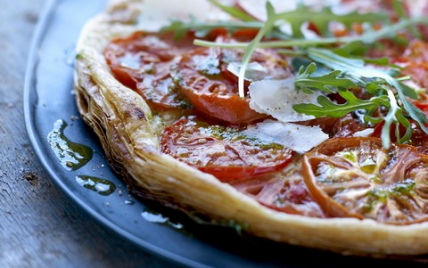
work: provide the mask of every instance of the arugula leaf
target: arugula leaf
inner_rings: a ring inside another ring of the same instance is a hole
[[[291,60],[291,65],[293,68],[294,72],[298,73],[301,67],[307,68],[313,61],[303,57],[293,57]],[[317,68],[313,75],[320,76],[327,74],[332,71],[329,69],[321,65],[322,66],[317,66]]]
[[[370,47],[370,46],[366,44],[361,41],[356,41],[352,42],[346,43],[345,44],[337,48],[331,50],[333,51],[337,54],[344,57],[363,57],[369,51]]]
[[[296,88],[310,93],[314,90],[320,90],[327,93],[337,91],[347,102],[343,104],[336,104],[324,96],[318,98],[318,105],[310,104],[301,104],[292,106],[296,111],[318,117],[326,116],[340,117],[357,110],[365,110],[368,122],[379,123],[383,118],[382,139],[384,147],[390,147],[390,129],[394,124],[398,142],[405,142],[410,139],[412,132],[409,118],[415,120],[427,134],[428,130],[424,125],[428,120],[425,114],[412,104],[407,98],[417,98],[418,94],[414,89],[403,84],[393,68],[380,69],[366,66],[367,63],[391,67],[386,58],[374,59],[365,57],[368,48],[367,43],[372,45],[381,38],[398,39],[395,33],[406,28],[414,31],[416,25],[423,24],[428,25],[428,18],[421,17],[409,18],[403,10],[402,3],[396,0],[393,4],[400,19],[396,24],[391,22],[388,15],[384,13],[370,14],[360,14],[356,12],[344,15],[337,15],[329,8],[324,8],[319,11],[315,11],[308,7],[299,6],[297,10],[289,12],[276,13],[271,3],[267,0],[266,7],[268,16],[266,22],[258,22],[234,7],[225,6],[216,0],[207,0],[241,21],[209,23],[204,24],[194,21],[187,23],[175,23],[164,29],[174,31],[178,34],[191,30],[202,36],[217,27],[227,28],[228,32],[246,28],[261,29],[251,43],[217,43],[200,40],[195,40],[195,45],[236,49],[245,49],[239,73],[239,95],[245,98],[244,87],[244,76],[256,48],[276,48],[288,55],[294,55],[305,56],[320,65],[307,64],[300,67],[296,80]],[[328,26],[330,22],[340,22],[348,29],[355,23],[369,24],[382,22],[382,28],[376,31],[366,27],[364,34],[341,37],[331,37]],[[328,36],[315,39],[304,39],[301,29],[304,24],[309,22],[316,26],[323,36]],[[359,100],[349,89],[356,86],[366,88],[367,92],[374,95],[370,100]],[[293,36],[298,38],[290,38],[280,32],[279,27],[287,22],[293,30]],[[380,107],[384,107],[387,113],[373,118],[374,112]],[[345,44],[337,49],[331,47],[323,49],[318,46]],[[262,42],[262,38],[274,36],[280,40]],[[330,69],[322,74],[316,74],[318,67]],[[400,131],[400,125],[408,129],[402,137]]]
[[[369,69],[365,67],[365,61],[359,58],[352,58],[344,57],[331,51],[331,50],[319,48],[308,48],[307,53],[308,57],[315,61],[320,63],[332,69],[336,70],[340,70],[357,79],[361,79],[362,77],[371,78],[382,78],[387,76],[386,72],[381,71],[376,69]]]
[[[392,3],[393,8],[395,12],[400,19],[408,19],[409,17],[407,13],[406,15],[406,8],[402,0],[393,0]],[[422,35],[420,31],[413,25],[408,27],[409,31],[411,32],[413,36],[419,39],[421,39]]]
[[[268,17],[262,29],[258,33],[254,39],[248,45],[245,50],[242,61],[238,81],[239,95],[241,98],[245,97],[244,85],[244,81],[247,67],[255,50],[257,46],[265,35],[269,33],[273,28],[276,20],[276,16],[274,8],[270,2],[268,1],[266,4],[267,15]]]
[[[385,25],[382,29],[375,31],[368,31],[361,35],[340,37],[341,38],[332,37],[312,39],[297,39],[274,41],[259,42],[257,47],[264,48],[273,48],[296,47],[302,47],[300,48],[315,46],[337,44],[359,41],[369,44],[373,44],[378,40],[384,38],[394,38],[395,33],[408,27],[419,24],[428,25],[428,18],[421,17],[409,18],[411,19],[402,20],[397,23],[390,25]],[[236,43],[232,44],[228,43],[222,43],[212,42],[196,39],[193,44],[208,47],[215,47],[241,49],[246,49],[249,43]],[[275,24],[278,20],[276,17]]]
[[[180,39],[185,36],[186,33],[192,30],[196,31],[196,36],[200,38],[204,37],[212,30],[220,28],[224,28],[231,32],[241,29],[257,29],[263,27],[264,23],[255,21],[249,22],[242,22],[238,21],[232,22],[223,21],[213,22],[200,22],[194,19],[193,19],[188,22],[185,22],[177,20],[173,20],[170,25],[163,27],[160,31],[161,33],[168,32],[175,32],[175,39]]]
[[[323,36],[331,36],[328,25],[332,21],[341,22],[348,30],[353,24],[366,22],[367,23],[377,23],[381,21],[385,22],[389,21],[389,16],[385,12],[361,14],[356,11],[348,14],[342,15],[335,14],[330,7],[326,7],[321,10],[316,11],[307,6],[301,5],[295,10],[277,14],[277,19],[286,21],[290,24],[293,31],[293,36],[298,37],[302,37],[303,35],[301,30],[303,23],[310,22],[317,26],[317,28]]]
[[[424,113],[407,99],[406,96],[410,97],[409,94],[408,90],[411,89],[410,90],[414,91],[413,89],[395,80],[390,82],[394,88],[395,88],[405,110],[411,118],[415,120],[419,125],[424,132],[428,134],[428,130],[425,125],[425,123],[428,123],[428,119],[425,113]]]
[[[239,20],[244,21],[255,21],[255,19],[246,13],[235,7],[222,4],[219,2],[215,0],[206,0],[208,1],[215,6],[219,8],[223,11],[227,13],[233,17]]]
[[[382,136],[383,146],[387,149],[390,145],[390,127],[395,122],[398,128],[400,124],[408,129],[403,137],[400,136],[400,133],[397,129],[396,134],[397,140],[401,142],[407,141],[411,135],[411,127],[409,122],[403,115],[403,111],[420,125],[421,129],[427,133],[428,131],[424,124],[428,122],[427,116],[418,108],[409,101],[406,97],[414,98],[418,97],[417,92],[412,88],[403,84],[383,70],[368,67],[364,65],[364,59],[346,58],[336,54],[332,51],[324,49],[310,48],[307,55],[313,60],[322,64],[334,70],[338,69],[344,72],[345,76],[352,78],[361,86],[367,88],[370,93],[377,95],[385,91],[389,101],[389,105],[384,103],[381,106],[388,107],[388,112],[384,118],[385,122],[382,131]],[[323,99],[322,106],[317,108],[306,106],[300,106],[296,107],[300,112],[307,113],[303,110],[307,108],[309,113],[320,112],[326,113],[331,112],[332,116],[337,114],[338,107],[335,107],[336,110],[332,109],[334,105],[328,103]],[[347,96],[346,100],[349,102],[343,108],[350,106],[357,107],[355,100]],[[393,90],[395,90],[402,105],[401,107],[397,101]],[[370,82],[365,82],[368,77]],[[384,94],[378,97],[385,97]],[[376,100],[373,97],[370,101]],[[366,109],[369,107],[364,107],[362,109]]]
[[[385,66],[389,64],[389,59],[385,57],[383,58],[371,58],[365,57],[371,46],[360,41],[355,41],[343,45],[337,48],[331,50],[335,53],[343,57],[354,58],[359,57],[363,59],[365,63],[374,64],[378,65]]]
[[[327,93],[332,93],[336,91],[333,89],[342,88],[347,89],[352,88],[357,86],[352,80],[346,78],[342,78],[338,77],[343,73],[339,70],[333,71],[325,75],[321,76],[311,76],[317,71],[317,67],[315,63],[312,63],[305,69],[302,65],[296,77],[295,82],[296,89],[307,91],[307,89],[323,91]]]
[[[385,66],[389,65],[389,59],[385,57],[381,58],[371,58],[363,57],[364,62],[367,64],[375,64],[381,66]]]
[[[362,78],[380,79],[385,81],[391,86],[404,95],[414,99],[418,98],[418,94],[414,89],[407,86],[399,82],[393,77],[389,73],[388,71],[378,69],[365,66],[364,59],[350,58],[343,57],[337,54],[330,50],[317,48],[308,48],[308,57],[317,62],[321,63],[330,68],[334,70],[340,70],[346,73],[347,76],[353,78],[360,83],[361,86],[365,86],[366,84]]]
[[[398,122],[396,115],[401,113],[401,109],[400,109],[393,93],[389,90],[387,90],[388,97],[389,101],[389,109],[387,114],[384,118],[384,124],[382,128],[381,136],[382,142],[384,148],[389,148],[391,143],[390,138],[390,129],[392,124],[396,122]],[[399,134],[400,136],[399,132],[395,132],[398,139],[400,139]],[[399,124],[396,125],[399,126]]]
[[[319,105],[311,104],[301,104],[293,105],[293,109],[298,112],[303,114],[310,115],[317,117],[317,118],[326,116],[331,117],[339,118],[344,116],[351,112],[363,109],[364,110],[373,110],[381,106],[389,106],[388,98],[384,96],[374,97],[369,100],[361,100],[355,97],[353,93],[347,90],[339,89],[338,91],[339,95],[347,101],[346,103],[342,104],[337,104],[332,101],[328,98],[324,96],[319,96],[317,99]]]

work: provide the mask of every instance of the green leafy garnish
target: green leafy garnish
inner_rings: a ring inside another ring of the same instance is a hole
[[[339,76],[343,73],[339,70],[333,71],[325,75],[321,76],[311,76],[317,69],[316,63],[312,63],[305,69],[302,65],[296,77],[295,81],[295,85],[297,89],[303,90],[307,92],[307,89],[318,90],[323,91],[327,93],[332,93],[338,88],[351,88],[358,86],[351,80],[346,78],[342,78]]]
[[[244,77],[256,48],[275,49],[279,53],[291,56],[298,56],[291,62],[296,72],[295,83],[296,89],[312,95],[314,91],[320,91],[325,94],[317,98],[317,104],[299,104],[292,106],[297,112],[318,117],[342,117],[352,112],[364,111],[364,121],[369,124],[383,124],[381,137],[385,148],[391,145],[391,127],[395,126],[396,141],[403,144],[411,139],[412,131],[410,120],[417,122],[422,130],[428,133],[425,125],[428,121],[427,116],[408,99],[418,99],[418,91],[402,83],[407,77],[400,77],[400,68],[391,64],[387,58],[366,58],[367,53],[379,39],[389,39],[394,42],[409,42],[396,34],[404,30],[416,37],[420,37],[417,25],[428,25],[428,18],[420,17],[411,18],[405,13],[402,1],[394,0],[392,5],[399,19],[397,22],[392,22],[387,13],[383,12],[361,14],[357,12],[341,15],[335,14],[329,6],[317,11],[301,4],[295,11],[277,12],[268,0],[266,6],[267,18],[265,22],[259,22],[238,8],[222,4],[216,0],[207,0],[239,21],[203,23],[192,20],[186,23],[176,21],[162,31],[174,31],[177,37],[183,36],[187,31],[195,31],[197,36],[203,37],[216,28],[223,28],[231,32],[243,29],[258,29],[258,35],[250,42],[219,43],[202,40],[194,40],[195,45],[228,49],[244,49],[244,54],[240,66],[238,78],[239,96],[245,98]],[[353,34],[343,37],[333,37],[329,30],[330,22],[341,23],[347,30],[357,23],[364,27],[363,35]],[[321,36],[314,39],[306,39],[301,31],[306,22],[314,25]],[[326,94],[337,93],[345,102],[340,104],[329,99]],[[280,29],[285,24],[292,28],[292,36],[282,33]],[[363,99],[353,92],[355,88],[364,88],[366,93]],[[381,23],[381,29],[372,26]],[[402,129],[406,129],[404,135]]]
[[[410,139],[412,131],[410,123],[406,117],[407,116],[415,120],[426,133],[428,132],[424,124],[428,122],[426,115],[410,102],[407,97],[417,98],[417,94],[415,90],[403,84],[389,74],[388,72],[365,66],[364,60],[355,58],[346,58],[339,55],[330,50],[317,48],[309,48],[307,52],[308,57],[316,62],[320,63],[336,71],[331,72],[337,76],[341,75],[355,82],[358,86],[367,88],[367,91],[375,96],[368,100],[360,100],[353,95],[348,89],[352,88],[352,84],[346,85],[346,84],[341,85],[343,90],[339,90],[338,94],[348,102],[341,105],[334,103],[325,97],[321,96],[318,99],[319,106],[312,104],[300,104],[292,107],[298,112],[317,117],[327,116],[332,117],[342,117],[351,112],[362,109],[368,111],[369,116],[376,108],[383,106],[389,110],[383,119],[385,122],[382,129],[382,139],[384,148],[389,148],[390,144],[390,129],[392,124],[396,124],[397,128],[396,135],[398,141],[405,142]],[[323,88],[317,87],[311,89],[323,90],[327,86],[333,86],[337,85],[337,79],[332,76],[330,77],[324,76],[326,85]],[[407,129],[405,135],[401,137],[398,127],[401,125]],[[298,81],[298,75],[296,81]]]
[[[324,7],[322,10],[316,11],[307,6],[301,5],[295,10],[276,14],[275,18],[277,21],[282,20],[288,22],[291,26],[293,32],[293,36],[301,38],[303,35],[301,30],[304,23],[309,22],[314,24],[323,36],[327,36],[331,35],[329,28],[329,23],[333,21],[342,23],[347,29],[351,28],[354,23],[371,23],[386,22],[390,19],[385,12],[360,14],[360,13],[356,11],[345,15],[340,15],[333,13],[330,7]]]
[[[340,89],[338,91],[339,95],[347,101],[346,103],[342,104],[338,104],[334,102],[328,98],[324,96],[319,96],[317,100],[320,105],[310,104],[298,104],[293,106],[294,110],[300,113],[308,114],[317,117],[329,116],[330,117],[339,118],[344,116],[351,112],[359,110],[374,110],[381,105],[388,105],[388,98],[384,96],[374,97],[368,100],[361,100],[354,96],[354,94],[347,90]]]
[[[406,12],[406,8],[402,0],[394,0],[392,1],[392,5],[393,7],[395,12],[400,19],[409,19],[409,17],[407,13]],[[408,27],[409,31],[411,32],[414,37],[419,38],[422,36],[420,32],[415,25],[413,25]]]
[[[193,19],[188,22],[184,22],[177,20],[173,20],[170,25],[162,28],[159,32],[173,32],[176,39],[180,39],[184,37],[186,33],[192,30],[195,31],[195,35],[200,38],[204,37],[211,31],[219,28],[223,28],[231,32],[241,29],[257,29],[262,28],[264,24],[261,22],[254,21],[252,22],[243,22],[239,21],[231,22],[216,22],[210,23],[204,22],[200,22],[194,19]]]
[[[239,75],[238,85],[239,89],[239,96],[245,96],[244,87],[244,83],[246,71],[248,65],[251,59],[251,57],[255,50],[258,44],[266,34],[270,32],[273,28],[275,20],[274,15],[275,17],[275,12],[273,7],[271,3],[267,1],[266,7],[268,18],[263,27],[256,36],[249,44],[244,53]]]
[[[246,13],[235,7],[222,4],[219,2],[215,0],[206,0],[208,1],[215,6],[219,8],[233,17],[239,20],[244,21],[255,21],[255,19]]]

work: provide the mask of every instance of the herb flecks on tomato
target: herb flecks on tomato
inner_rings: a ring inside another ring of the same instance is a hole
[[[246,178],[283,169],[291,161],[293,153],[290,149],[284,147],[278,144],[264,144],[256,139],[248,138],[241,133],[241,129],[210,124],[193,118],[188,119],[181,119],[164,131],[161,141],[163,152],[172,156],[183,162],[195,167],[202,171],[213,175],[222,181],[228,181],[241,178]]]
[[[399,225],[411,224],[419,222],[428,221],[428,157],[419,154],[414,147],[403,145],[393,145],[388,150],[382,147],[381,140],[376,138],[340,138],[329,140],[322,144],[311,152],[305,155],[303,161],[303,173],[305,181],[312,196],[328,215],[342,217],[370,218],[383,223]]]
[[[137,32],[127,38],[116,39],[109,43],[104,51],[105,58],[116,78],[126,86],[134,90],[138,93],[148,102],[150,106],[156,109],[166,109],[189,108],[189,105],[175,86],[170,75],[170,67],[177,57],[183,53],[193,48],[191,35],[186,38],[176,41],[171,34],[162,34]]]
[[[242,98],[238,96],[238,79],[235,74],[231,73],[229,65],[240,62],[242,58],[243,53],[238,51],[225,49],[207,48],[198,48],[189,53],[183,55],[179,63],[172,69],[172,75],[183,94],[196,109],[206,117],[214,118],[232,124],[244,124],[256,121],[267,117],[267,115],[261,114],[249,108],[249,98]],[[266,74],[265,78],[274,79],[281,79],[289,76],[290,72],[287,68],[287,63],[275,53],[270,51],[260,51],[253,56],[252,61],[263,69]]]

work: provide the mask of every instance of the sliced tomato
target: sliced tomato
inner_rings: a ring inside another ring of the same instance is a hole
[[[410,140],[406,144],[410,145],[415,147],[420,154],[428,155],[428,135],[423,131],[418,123],[413,120],[410,120],[412,131],[412,136]],[[384,125],[384,120],[375,127],[373,133],[369,136],[379,138],[381,137],[382,129]],[[396,125],[392,123],[390,131],[390,138],[392,142],[396,142],[397,138],[396,137]],[[404,136],[407,130],[406,128],[401,125],[399,126],[400,136]]]
[[[332,128],[330,132],[331,136],[336,137],[351,137],[357,132],[367,129],[367,127],[359,118],[355,118],[350,114],[349,114],[344,117],[339,119],[336,123]]]
[[[428,43],[421,40],[413,40],[409,45],[403,55],[403,59],[410,62],[419,63],[424,63],[428,62]]]
[[[278,174],[275,176],[261,176],[233,181],[229,184],[239,191],[253,198],[263,205],[277,211],[293,214],[315,217],[325,217],[324,213],[316,202],[311,197],[301,175],[296,173],[297,174]]]
[[[413,120],[409,120],[411,125],[412,130],[412,134],[411,139],[406,143],[415,147],[420,154],[428,155],[428,136],[417,122]],[[427,96],[423,93],[418,101],[413,101],[413,104],[423,112],[428,118],[428,105]],[[381,138],[382,129],[384,125],[384,121],[380,122],[374,129],[374,131],[371,136],[372,137]],[[390,138],[392,142],[396,142],[396,125],[392,123],[390,130]],[[407,129],[400,124],[399,130],[401,136],[404,136],[407,130]],[[424,125],[428,128],[428,123]]]
[[[162,151],[200,170],[213,175],[223,181],[227,181],[235,179],[252,177],[261,174],[277,171],[286,167],[291,160],[293,154],[292,150],[277,144],[264,144],[254,139],[247,138],[242,134],[241,129],[209,124],[195,118],[186,118],[178,121],[164,131],[161,141]]]
[[[172,34],[163,34],[153,33],[137,32],[129,37],[125,38],[116,39],[109,43],[104,51],[104,55],[113,73],[120,82],[134,90],[142,96],[152,107],[160,109],[185,108],[189,106],[175,86],[170,76],[170,68],[177,56],[194,48],[192,43],[193,39],[191,35],[178,41],[175,40]]]
[[[328,215],[340,217],[355,217],[361,219],[368,218],[383,223],[399,225],[412,224],[428,220],[428,157],[419,154],[413,146],[401,145],[393,145],[387,150],[383,148],[381,140],[376,138],[339,138],[328,140],[303,157],[303,175],[307,186],[312,196]]]
[[[407,75],[411,77],[412,81],[421,87],[424,88],[428,87],[428,64],[424,62],[420,63],[418,63],[412,62],[408,64],[403,68],[402,73],[403,75]]]
[[[411,76],[412,81],[421,87],[424,88],[428,86],[428,50],[428,43],[420,40],[413,40],[407,47],[403,54],[398,56],[395,60],[395,62],[403,67],[402,72],[403,75]]]
[[[362,123],[360,119],[355,115],[349,114],[341,118],[322,117],[306,121],[298,122],[300,124],[307,126],[317,126],[321,128],[323,132],[327,134],[331,137],[352,137],[356,133],[360,131],[367,129],[367,126]]]
[[[242,59],[242,52],[237,52],[232,50],[213,48],[198,48],[189,53],[183,55],[180,61],[172,70],[172,75],[183,94],[195,108],[205,116],[218,119],[231,124],[243,124],[252,122],[267,117],[266,115],[258,113],[250,108],[248,98],[242,98],[238,96],[238,84],[236,75],[230,73],[228,67],[230,63],[234,63],[239,64]],[[282,79],[290,76],[290,72],[285,61],[273,52],[262,51],[264,52],[257,52],[252,59],[253,64],[258,64],[265,72],[264,78],[277,79]]]

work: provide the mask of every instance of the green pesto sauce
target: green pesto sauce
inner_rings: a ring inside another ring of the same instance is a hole
[[[335,155],[343,157],[353,163],[355,163],[357,161],[356,157],[354,153],[349,151],[341,151],[343,152],[339,152]]]
[[[205,129],[206,127],[207,134],[211,135],[219,139],[233,141],[245,141],[254,146],[260,147],[261,149],[266,150],[272,149],[277,150],[281,150],[284,148],[282,145],[275,143],[267,144],[256,138],[251,138],[243,134],[242,135],[242,130],[238,128],[218,126],[211,126],[207,124],[204,124]]]
[[[384,189],[374,189],[369,192],[367,201],[363,208],[366,212],[370,212],[373,208],[375,203],[386,203],[389,198],[407,198],[414,194],[415,183],[411,180],[407,180],[402,182],[392,184],[388,188]]]
[[[50,146],[63,167],[67,170],[72,171],[76,170],[80,168],[89,162],[92,158],[93,154],[93,150],[87,146],[72,142],[64,135],[64,131],[67,126],[66,122],[62,120],[57,120],[54,124],[54,129],[48,134],[47,139]]]

